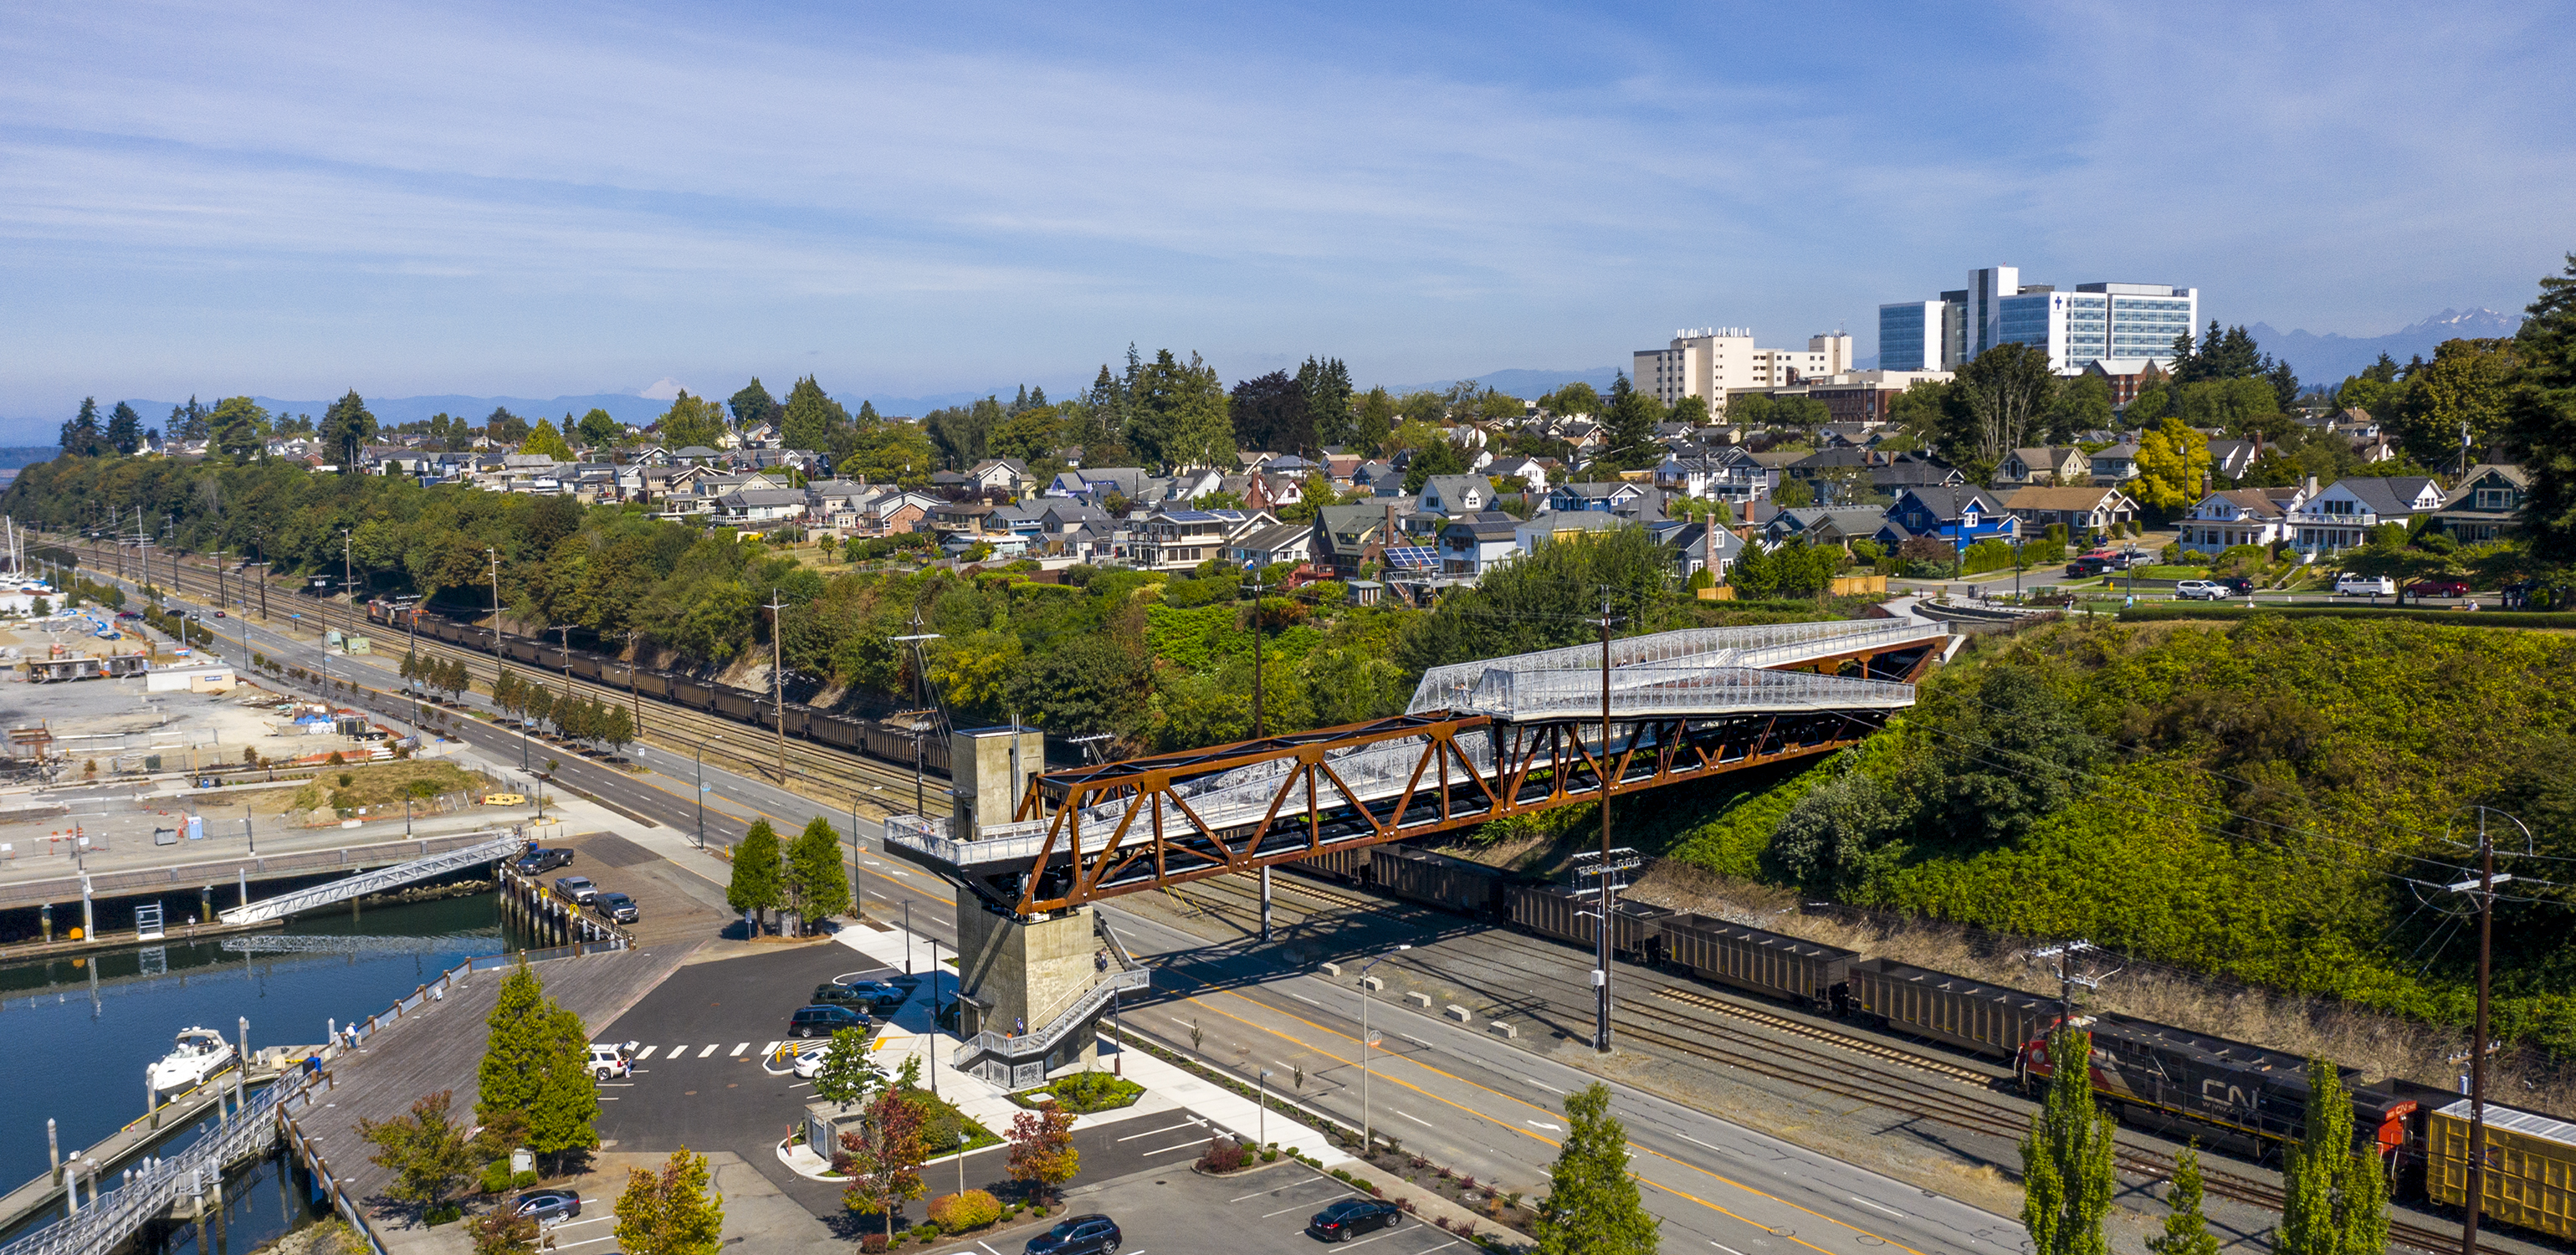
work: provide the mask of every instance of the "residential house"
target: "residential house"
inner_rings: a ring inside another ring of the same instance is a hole
[[[1519,456],[1506,456],[1495,459],[1482,470],[1495,481],[1497,493],[1519,493],[1535,497],[1545,495],[1550,485],[1550,477],[1546,465],[1538,459]]]
[[[1614,515],[1622,506],[1630,506],[1650,490],[1648,486],[1625,481],[1571,483],[1560,485],[1549,493],[1546,504],[1549,512],[1597,512]]]
[[[2215,555],[2241,545],[2268,546],[2287,538],[2289,507],[2263,488],[2243,488],[2211,492],[2195,503],[2180,522],[2178,544],[2187,552]]]
[[[1696,446],[1674,451],[1653,471],[1653,485],[1667,493],[1740,504],[1773,494],[1786,471],[1786,464],[1776,465],[1737,445],[1711,448]]]
[[[1447,517],[1470,514],[1484,510],[1493,503],[1495,493],[1491,481],[1480,475],[1428,476],[1415,502],[1419,512]]]
[[[1036,488],[1036,480],[1023,462],[1015,458],[992,458],[977,463],[966,472],[965,476],[973,490],[980,493],[998,490],[1016,497]]]
[[[1383,498],[1371,502],[1319,507],[1313,525],[1314,540],[1310,559],[1331,569],[1337,579],[1356,579],[1364,565],[1380,562],[1389,537],[1401,537],[1397,516],[1399,507],[1392,498]]]
[[[2442,502],[2434,516],[2435,524],[2464,544],[2499,539],[2516,529],[2529,487],[2529,476],[2520,466],[2503,464],[2480,464],[2471,468]]]
[[[2107,535],[2123,529],[2138,517],[2138,504],[2115,487],[2061,486],[2033,486],[2017,489],[2005,501],[2006,510],[2027,525],[2024,536],[2041,536],[2049,526],[2064,526],[2070,540],[2080,543],[2090,535]]]
[[[1498,510],[1456,515],[1439,528],[1437,546],[1442,575],[1472,581],[1518,553],[1518,519]]]
[[[700,445],[693,445],[669,452],[673,462],[703,465],[717,463],[724,459],[724,453],[717,449]]]
[[[1905,488],[1887,510],[1884,523],[1876,538],[1889,550],[1915,538],[1935,538],[1962,552],[1977,541],[1991,538],[2010,541],[2020,534],[2019,522],[1989,490],[1969,486],[1922,485]]]
[[[1275,523],[1277,519],[1265,513],[1230,510],[1209,511],[1163,508],[1151,512],[1140,525],[1129,557],[1132,565],[1149,570],[1187,570],[1209,560],[1223,558],[1225,549],[1246,532]]]
[[[962,536],[972,539],[988,538],[992,535],[1009,532],[1007,524],[993,521],[994,507],[972,500],[960,501],[941,501],[927,512],[928,529],[945,537]]]
[[[2348,477],[2313,494],[2289,514],[2290,546],[2310,560],[2368,543],[2370,530],[2384,524],[2410,524],[2416,516],[2440,509],[2445,497],[2436,481],[2423,477]]]
[[[1892,498],[1911,488],[1955,488],[1965,485],[1965,475],[1958,470],[1912,454],[1904,454],[1896,457],[1887,464],[1873,468],[1870,473],[1870,481],[1874,491]]]
[[[1701,569],[1711,569],[1713,581],[1723,583],[1728,571],[1745,550],[1745,541],[1728,527],[1703,521],[1667,521],[1651,529],[1660,546],[1665,550],[1672,574],[1685,582]]]
[[[2251,470],[2261,451],[2259,443],[2254,441],[2231,439],[2213,439],[2207,442],[2211,459],[2210,473],[2215,478],[2233,481],[2241,478]]]
[[[2089,457],[2078,447],[2070,445],[2021,448],[2010,451],[1996,469],[1995,480],[1996,486],[2069,485],[2088,482],[2091,474]]]
[[[1246,530],[1234,537],[1222,551],[1225,559],[1254,571],[1276,564],[1302,564],[1312,557],[1316,538],[1314,527],[1309,523],[1274,523]]]
[[[766,529],[796,524],[804,518],[807,505],[806,493],[800,489],[780,488],[742,488],[725,494],[717,500],[717,516],[725,525],[741,528]]]
[[[2140,446],[2133,441],[2125,440],[2097,451],[2090,455],[2089,464],[2090,482],[2096,486],[2116,487],[2139,477],[2143,473],[2138,464]]]
[[[1525,553],[1533,553],[1541,546],[1568,537],[1593,535],[1633,525],[1631,521],[1620,518],[1606,511],[1583,510],[1579,511],[1551,511],[1517,524],[1514,530],[1516,548]]]
[[[1403,475],[1390,461],[1378,460],[1361,463],[1352,473],[1351,480],[1353,488],[1368,489],[1375,495],[1387,496],[1401,494]]]
[[[1852,540],[1874,538],[1885,524],[1886,512],[1882,507],[1853,506],[1849,507],[1784,507],[1762,525],[1761,535],[1768,544],[1779,545],[1793,538],[1803,538],[1812,545],[1834,544],[1847,547]]]
[[[926,529],[930,511],[948,503],[927,493],[882,486],[874,495],[859,502],[854,534],[871,538],[910,533]]]

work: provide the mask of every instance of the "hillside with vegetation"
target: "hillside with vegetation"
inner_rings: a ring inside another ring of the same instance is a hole
[[[1983,642],[1925,684],[1918,707],[1860,747],[1786,778],[1710,787],[1670,808],[1639,808],[1627,839],[1700,868],[1864,907],[2043,938],[2083,938],[2145,959],[2440,1023],[2465,1023],[2471,1008],[2475,937],[2440,886],[2462,879],[2475,820],[2462,808],[2490,804],[2518,816],[2535,833],[2534,857],[2503,860],[2522,879],[2499,907],[2495,936],[2498,1035],[2576,1054],[2576,930],[2568,926],[2576,848],[2576,640],[2563,635],[2354,620],[2257,618],[2236,624],[2069,622]]]

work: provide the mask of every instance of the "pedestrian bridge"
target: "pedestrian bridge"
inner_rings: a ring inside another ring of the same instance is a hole
[[[1942,656],[1952,640],[1942,624],[1896,619],[1695,629],[1612,640],[1607,647],[1609,720],[1604,728],[1604,648],[1584,645],[1436,668],[1424,676],[1403,716],[1031,777],[1012,821],[952,833],[950,819],[900,815],[886,820],[886,847],[1022,919],[1118,895],[1431,833],[1830,752],[1860,741],[1914,701],[1913,680]]]

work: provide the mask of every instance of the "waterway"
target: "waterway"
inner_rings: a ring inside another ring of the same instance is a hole
[[[239,1019],[248,1017],[251,1047],[320,1044],[333,1021],[364,1020],[465,958],[497,954],[518,943],[506,936],[493,895],[367,909],[356,921],[343,911],[320,911],[274,932],[0,966],[0,1039],[12,1044],[12,1082],[0,1088],[0,1180],[13,1187],[48,1170],[45,1121],[56,1120],[64,1154],[92,1145],[146,1112],[145,1067],[168,1051],[178,1030],[199,1025],[235,1038]],[[299,1210],[278,1195],[272,1165],[243,1172],[226,1251],[244,1252],[300,1221]]]

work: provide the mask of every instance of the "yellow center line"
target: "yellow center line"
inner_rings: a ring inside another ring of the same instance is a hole
[[[1911,1247],[1716,1172],[1633,1142],[1628,1143],[1632,1149],[1690,1170],[1746,1192],[1785,1205],[1860,1235],[1884,1242],[1911,1255],[1924,1255]],[[1369,1074],[1409,1089],[1427,1098],[1553,1147],[1562,1144],[1533,1132],[1514,1127],[1463,1104],[1428,1091],[1411,1082],[1368,1068]],[[1385,1057],[1401,1059],[1428,1072],[1536,1112],[1553,1115],[1562,1114],[1432,1066],[1405,1054],[1392,1054]],[[1258,1031],[1265,1032],[1350,1066],[1355,1061],[1201,1001],[1195,994],[1185,1000]],[[1221,994],[1242,999],[1257,1007],[1345,1041],[1356,1041],[1349,1035],[1307,1019],[1294,1012],[1262,1004],[1237,991],[1219,990]],[[1746,1219],[1708,1200],[1637,1177],[1642,1182],[1670,1194],[1696,1202],[1740,1220]],[[1768,1226],[1747,1220],[1775,1236],[1785,1236],[1811,1249],[1824,1250],[1791,1235],[1779,1234]],[[1203,987],[1214,988],[1203,981],[1195,982]]]

